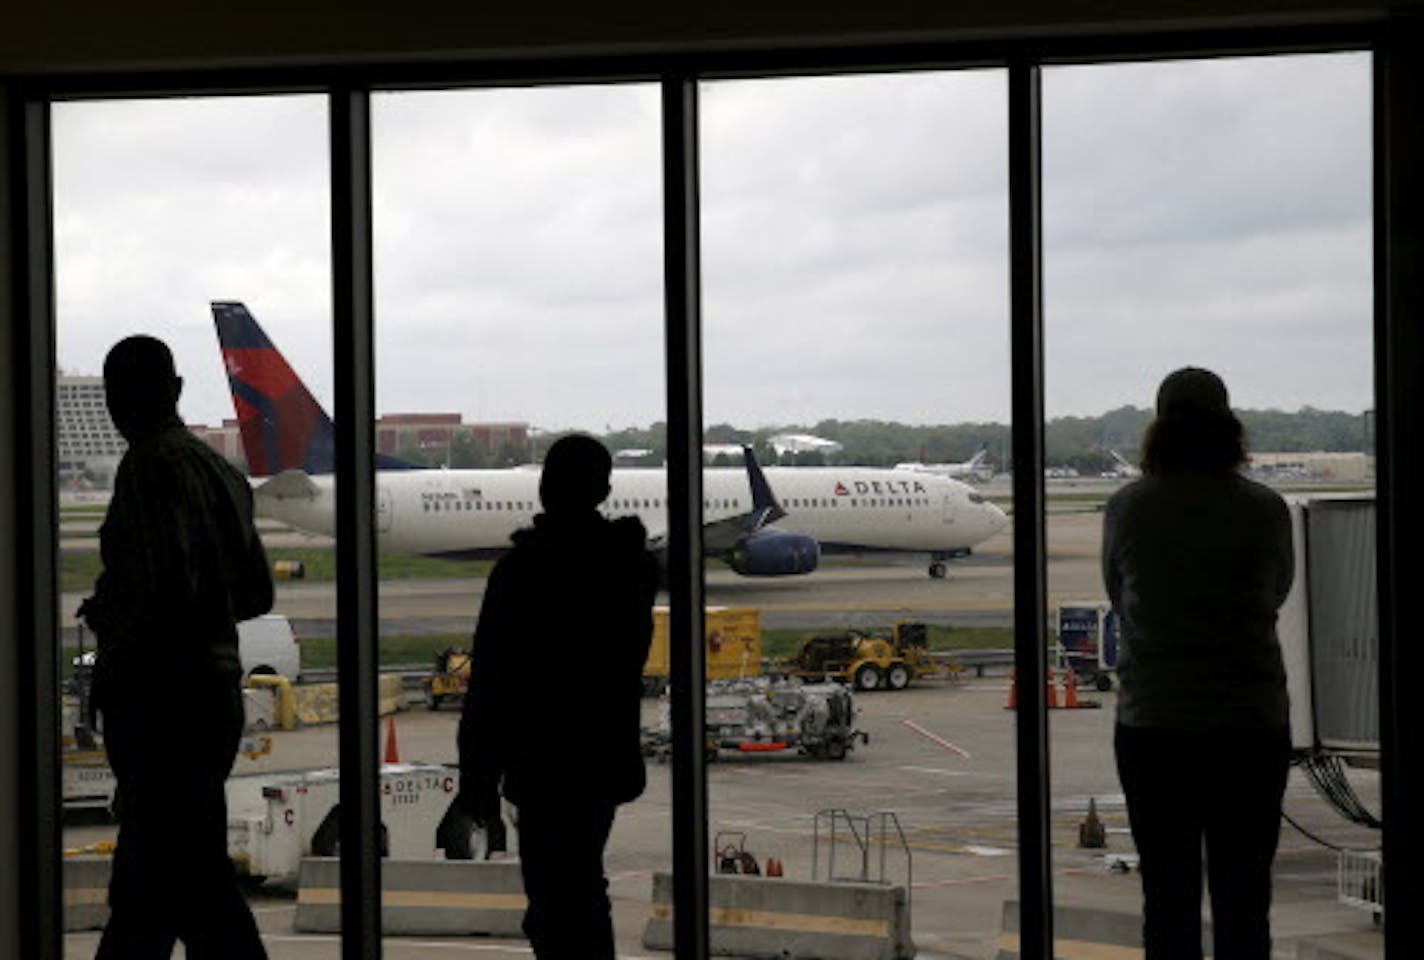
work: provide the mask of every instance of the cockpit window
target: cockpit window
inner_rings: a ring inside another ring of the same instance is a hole
[[[976,493],[968,493],[968,499],[971,503],[980,504],[987,502],[987,498],[980,494]]]

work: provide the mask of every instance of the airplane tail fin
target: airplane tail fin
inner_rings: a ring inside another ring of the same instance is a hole
[[[987,455],[988,450],[987,445],[982,445],[974,455],[970,459],[966,465],[971,469],[976,469],[981,466]]]
[[[244,305],[239,302],[215,302],[211,305],[250,474],[255,477],[273,476],[287,470],[300,470],[310,475],[335,473],[335,435],[333,423]]]

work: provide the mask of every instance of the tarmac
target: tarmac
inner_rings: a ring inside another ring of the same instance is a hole
[[[778,754],[725,760],[709,766],[710,802],[709,843],[718,832],[744,832],[747,849],[761,861],[778,857],[792,879],[811,879],[815,813],[832,808],[894,814],[905,834],[908,850],[888,853],[888,880],[911,883],[913,936],[924,960],[991,960],[998,955],[1005,901],[1017,900],[1015,713],[1006,709],[1007,678],[990,677],[959,682],[925,681],[905,691],[857,694],[858,724],[870,738],[841,763]],[[723,570],[708,573],[709,603],[759,606],[765,626],[886,625],[902,614],[942,623],[1012,623],[1012,537],[1007,529],[964,560],[951,563],[948,579],[931,580],[923,565],[869,560],[830,564],[806,578],[750,581]],[[1100,707],[1050,714],[1053,865],[1056,903],[1130,914],[1140,911],[1139,875],[1114,869],[1111,858],[1133,853],[1111,751],[1113,693],[1082,692]],[[1283,824],[1273,916],[1278,958],[1295,958],[1301,941],[1327,935],[1352,946],[1351,958],[1382,956],[1371,916],[1337,901],[1335,853]],[[648,792],[620,811],[607,854],[619,954],[625,960],[671,956],[642,947],[654,872],[671,870],[671,767],[650,762]],[[481,578],[383,582],[379,600],[383,631],[467,633],[484,592]],[[1101,598],[1097,561],[1101,517],[1091,505],[1049,515],[1049,612],[1058,601]],[[250,897],[273,960],[338,957],[338,938],[293,934],[294,902],[289,893],[260,889]],[[1292,772],[1285,807],[1291,819],[1329,843],[1360,848],[1378,847],[1379,835],[1340,820],[1298,772]],[[335,765],[336,726],[275,733],[272,754],[254,761],[238,758],[237,774]],[[397,719],[401,760],[454,763],[457,712],[414,709]],[[389,938],[384,953],[393,960],[435,957],[528,958],[528,943],[480,938]],[[276,609],[303,625],[330,622],[335,601],[332,584],[282,583]],[[1107,850],[1080,850],[1076,839],[1091,799],[1108,828]],[[70,822],[64,828],[67,847],[114,836],[112,824]],[[569,743],[540,745],[556,757],[559,751],[596,749],[598,731],[595,723],[570,730]],[[1379,810],[1378,776],[1354,769],[1349,775],[1368,807]],[[83,960],[93,956],[97,934],[68,934],[65,957]],[[653,722],[659,704],[644,700],[645,721]],[[528,695],[539,696],[537,673],[531,671]]]
[[[746,848],[762,862],[777,856],[791,879],[811,879],[816,811],[837,807],[859,812],[893,811],[906,835],[910,870],[901,851],[889,851],[888,880],[911,883],[913,932],[921,957],[989,960],[997,955],[1004,901],[1017,899],[1014,721],[1003,677],[958,683],[926,682],[903,692],[876,692],[858,695],[859,725],[871,738],[840,763],[785,755],[722,760],[709,767],[709,841],[722,831],[744,832]],[[1112,694],[1082,694],[1103,704],[1101,708],[1051,713],[1053,862],[1057,903],[1129,914],[1139,910],[1138,875],[1112,870],[1108,856],[1133,853],[1111,755]],[[620,811],[607,857],[620,957],[649,956],[641,946],[654,873],[671,869],[671,766],[651,762],[648,792]],[[1335,901],[1335,856],[1285,825],[1277,865],[1276,935],[1287,958],[1300,937],[1371,933],[1370,915]],[[295,904],[289,897],[264,890],[252,897],[273,958],[336,957],[335,940],[291,933]],[[239,758],[237,773],[334,765],[337,729],[329,725],[274,734],[273,753],[256,761]],[[401,713],[396,721],[401,759],[453,763],[457,710]],[[1333,843],[1364,847],[1379,838],[1337,818],[1299,774],[1292,774],[1285,810],[1305,828]],[[387,957],[441,956],[528,957],[527,943],[472,939],[408,941],[390,938]],[[1091,797],[1108,829],[1107,850],[1080,850],[1076,837]],[[66,828],[67,846],[113,836],[113,827],[100,824]],[[90,958],[97,939],[91,933],[67,936],[66,957]],[[1378,780],[1373,773],[1354,771],[1352,775],[1367,803],[1378,810]],[[597,729],[571,731],[571,744],[547,746],[547,750],[588,749]],[[645,700],[646,719],[651,722],[658,704]],[[853,862],[852,851],[841,848],[842,863]]]

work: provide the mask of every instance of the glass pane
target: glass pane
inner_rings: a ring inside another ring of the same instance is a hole
[[[1202,834],[1219,901],[1260,932],[1265,886],[1274,882],[1270,922],[1278,954],[1301,944],[1352,941],[1360,956],[1383,955],[1377,929],[1379,831],[1352,821],[1379,815],[1373,524],[1371,105],[1369,56],[1354,54],[1059,68],[1045,72],[1044,173],[1047,314],[1050,602],[1061,703],[1071,694],[1087,709],[1052,712],[1054,841],[1060,941],[1140,944],[1144,857],[1156,863],[1152,918],[1176,904],[1187,917],[1164,935],[1179,943],[1198,928],[1194,896]],[[1200,379],[1170,389],[1157,407],[1159,381],[1184,366],[1206,367],[1222,377],[1251,459],[1234,471],[1231,432],[1220,433],[1220,398]],[[1285,495],[1294,526],[1295,590],[1284,602],[1276,629],[1285,662],[1283,682],[1270,626],[1281,598],[1288,516],[1270,490]],[[1284,788],[1284,822],[1274,807],[1287,716],[1297,754]],[[1106,551],[1119,607],[1110,617],[1100,555]],[[1264,865],[1278,836],[1273,873]]]
[[[333,646],[332,540],[279,522],[271,475],[286,466],[306,469],[288,481],[312,485],[331,500],[330,460],[279,461],[315,449],[272,431],[295,414],[306,437],[316,424],[281,362],[236,304],[244,303],[329,409],[331,370],[327,129],[325,101],[317,96],[62,103],[54,107],[56,270],[58,310],[62,671],[67,680],[63,711],[64,836],[68,895],[81,903],[67,912],[66,956],[93,957],[118,827],[109,811],[115,780],[104,748],[127,768],[120,861],[132,856],[141,880],[120,885],[139,915],[130,928],[171,937],[175,923],[220,927],[200,909],[218,903],[225,842],[268,952],[281,957],[292,939],[299,862],[317,844],[334,801],[337,727],[330,675],[321,672]],[[143,440],[144,457],[115,481],[124,445],[108,413],[102,372],[109,347],[137,332],[166,341],[183,384],[177,410],[189,431],[235,467],[232,489],[215,482],[221,471],[182,444],[183,432]],[[253,559],[226,525],[235,501],[251,480],[267,567],[278,576],[272,613],[238,625],[235,661],[222,614],[205,627],[215,605],[239,601],[251,588],[209,593],[217,582],[248,584],[261,576],[231,564]],[[75,615],[103,566],[108,602],[82,629]],[[101,730],[85,718],[94,693],[96,629],[103,637]],[[242,735],[226,788],[226,824],[214,799],[237,725]],[[194,511],[194,488],[173,485],[179,475],[203,484],[213,507]],[[101,565],[99,532],[108,509],[112,526]],[[320,942],[302,956],[336,955],[336,945]],[[330,533],[329,516],[310,518],[309,528]]]
[[[659,91],[647,84],[385,94],[374,102],[379,451],[387,460],[379,474],[382,664],[418,681],[423,707],[398,717],[399,753],[384,757],[417,767],[384,767],[392,792],[391,816],[392,859],[437,858],[446,872],[390,873],[386,904],[388,957],[426,956],[440,935],[482,933],[481,950],[493,956],[528,956],[521,928],[525,901],[522,875],[554,861],[565,876],[580,844],[576,798],[629,799],[640,758],[634,709],[655,724],[658,702],[639,698],[635,632],[618,626],[630,563],[656,576],[642,548],[620,549],[611,526],[574,527],[563,513],[553,520],[541,504],[541,466],[552,443],[570,430],[591,434],[616,460],[605,517],[639,516],[653,538],[666,539]],[[618,807],[603,859],[618,955],[639,955],[655,874],[671,871],[669,767],[649,763],[646,791]],[[459,783],[457,734],[473,669],[466,788],[484,771],[488,789],[469,791],[467,811],[494,823],[496,777],[502,771],[504,799],[496,830],[471,829],[470,817],[452,816],[441,839],[422,833],[397,854],[395,822],[410,821],[412,806],[444,819]],[[416,927],[392,898],[439,897],[441,889],[459,889],[469,910],[448,912],[453,927]],[[512,557],[511,536],[537,522],[539,531]],[[502,554],[511,564],[495,589],[490,570]],[[451,876],[454,887],[429,886],[426,877]],[[553,845],[554,857],[530,854]]]
[[[843,944],[858,936],[913,942],[925,955],[992,956],[999,938],[1003,904],[1016,896],[1014,714],[1005,709],[1012,663],[1012,544],[1005,513],[1012,487],[1002,472],[1009,443],[1006,77],[997,71],[705,83],[702,138],[709,523],[723,522],[718,556],[708,560],[709,719],[719,761],[710,768],[715,918],[719,908],[733,906],[741,874],[781,872],[784,892],[769,886],[758,908],[772,914],[809,914],[808,935]],[[764,517],[737,444],[751,444],[779,508]],[[744,657],[738,616],[754,617],[761,648]],[[769,956],[792,941],[774,930],[747,934]],[[845,880],[870,888],[859,905],[847,904]],[[726,932],[748,922],[722,909]]]

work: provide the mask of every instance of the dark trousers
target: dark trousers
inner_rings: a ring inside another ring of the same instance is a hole
[[[1132,834],[1139,854],[1144,900],[1144,939],[1147,960],[1202,960],[1201,915],[1204,846],[1211,901],[1215,960],[1269,960],[1271,953],[1269,911],[1272,895],[1272,865],[1278,841],[1282,799],[1290,758],[1289,731],[1252,731],[1205,734],[1163,729],[1117,726],[1115,737],[1117,767],[1126,798]]]
[[[522,926],[538,960],[613,960],[615,953],[608,884],[603,871],[603,854],[617,808],[612,804],[575,799],[520,805],[518,814],[519,854],[528,906]]]
[[[189,960],[258,960],[267,956],[227,854],[227,816],[224,785],[235,758],[243,723],[243,707],[236,674],[198,671],[179,677],[138,676],[106,679],[96,696],[102,718],[105,747],[118,782],[119,834],[109,894],[111,913],[95,960],[147,960],[170,957],[176,940],[183,940]]]

